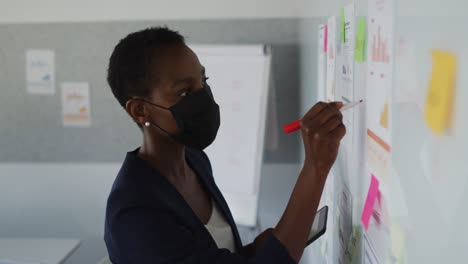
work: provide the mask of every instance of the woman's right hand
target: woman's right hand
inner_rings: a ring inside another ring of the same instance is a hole
[[[336,159],[341,139],[345,136],[346,130],[343,121],[343,116],[339,109],[344,105],[340,102],[335,102],[329,103],[319,102],[312,107],[303,117],[301,123],[301,129],[305,152],[305,158],[304,167],[314,169],[321,175],[326,178],[328,173]]]
[[[286,248],[293,259],[297,262],[299,262],[304,250],[304,246],[307,241],[307,237],[311,229],[329,171],[336,159],[341,139],[345,136],[346,131],[342,121],[343,117],[339,109],[343,106],[341,102],[336,102],[328,104],[321,102],[312,107],[305,115],[301,121],[301,129],[305,150],[305,162],[294,188],[286,208],[279,222],[272,232]]]

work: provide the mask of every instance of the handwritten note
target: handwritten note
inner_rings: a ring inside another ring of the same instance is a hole
[[[328,26],[326,23],[325,27],[324,40],[324,52],[327,53],[328,41]]]
[[[367,230],[369,225],[370,219],[371,218],[375,202],[378,198],[379,192],[379,181],[372,173],[371,177],[371,181],[368,192],[363,211],[361,217],[362,222],[365,228],[365,230]]]
[[[392,260],[393,258],[395,264],[400,264],[407,263],[406,256],[406,241],[404,233],[399,224],[392,223],[390,230],[391,238],[391,248]]]
[[[327,37],[327,60],[326,83],[326,101],[331,102],[335,100],[336,63],[337,39],[337,20],[336,16],[332,16],[328,18]]]
[[[433,61],[431,78],[426,99],[425,112],[425,119],[428,126],[434,133],[439,134],[449,127],[452,109],[456,77],[456,55],[452,53],[443,51],[432,51],[432,57]]]

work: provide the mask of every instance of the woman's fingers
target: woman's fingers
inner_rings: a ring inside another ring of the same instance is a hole
[[[336,128],[329,132],[329,135],[339,142],[345,135],[346,133],[346,128],[344,124],[342,122],[341,124],[336,127]]]
[[[340,113],[340,115],[336,114],[337,115],[332,116],[328,121],[323,124],[320,129],[321,133],[327,134],[331,132],[336,128],[342,124],[343,124],[343,117]]]
[[[307,131],[311,129],[316,131],[320,131],[324,130],[327,132],[334,128],[333,125],[335,123],[342,120],[342,115],[336,106],[327,105],[326,107],[321,108],[322,110],[313,116],[307,115],[305,117],[302,121],[301,126]],[[335,120],[330,124],[326,125],[330,120]]]

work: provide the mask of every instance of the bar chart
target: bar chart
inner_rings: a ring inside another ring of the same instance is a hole
[[[377,34],[373,34],[372,37],[372,49],[371,58],[372,62],[381,63],[389,63],[390,61],[390,55],[389,51],[388,40],[383,38],[381,32],[381,26],[379,25],[377,30]]]

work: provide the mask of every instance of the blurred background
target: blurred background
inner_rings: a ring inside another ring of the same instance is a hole
[[[107,255],[103,235],[106,199],[125,154],[139,146],[141,139],[140,132],[114,98],[106,81],[108,59],[115,45],[129,33],[149,27],[166,25],[185,36],[189,44],[197,46],[265,47],[266,65],[268,82],[259,101],[258,148],[254,155],[259,160],[253,178],[254,225],[239,225],[244,244],[250,243],[259,231],[275,225],[284,210],[301,167],[303,158],[302,143],[298,134],[287,135],[282,132],[282,125],[300,118],[312,105],[321,100],[319,84],[319,26],[327,23],[330,16],[340,17],[340,10],[344,5],[354,4],[356,18],[368,16],[368,1],[330,0],[242,0],[156,1],[140,0],[60,1],[0,0],[0,264],[15,257],[4,252],[20,252],[17,261],[40,262],[45,250],[68,264],[97,263]],[[392,173],[382,181],[386,207],[385,221],[371,234],[362,227],[361,215],[367,197],[370,178],[366,173],[365,106],[354,112],[352,133],[354,138],[352,154],[341,152],[321,204],[331,207],[326,234],[306,249],[301,263],[464,263],[468,258],[467,245],[468,195],[466,190],[468,133],[463,100],[468,98],[467,86],[468,38],[464,36],[468,4],[460,0],[380,0],[395,3],[393,51],[394,62],[391,97]],[[443,86],[451,92],[440,92],[435,98],[446,98],[448,113],[442,119],[451,121],[436,133],[427,121],[427,115],[439,115],[427,109],[428,88],[434,75],[433,49],[447,52],[456,57],[455,84]],[[355,63],[354,98],[366,99],[367,81],[367,63]],[[81,95],[89,114],[75,118],[71,116],[78,105],[67,104],[67,95]],[[51,73],[38,84],[36,66]],[[249,95],[245,92],[232,100],[241,101]],[[340,203],[345,193],[351,195],[347,203]],[[377,257],[370,260],[365,256],[372,251]],[[235,198],[236,208],[244,205]]]

